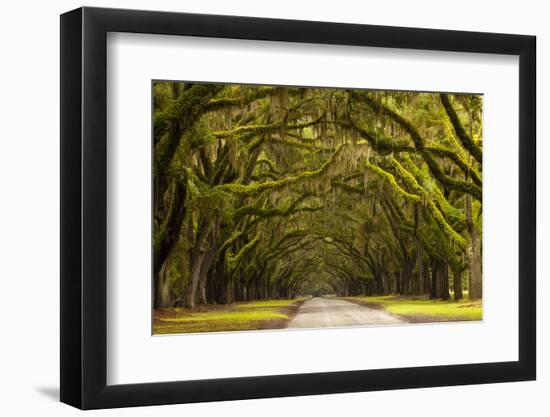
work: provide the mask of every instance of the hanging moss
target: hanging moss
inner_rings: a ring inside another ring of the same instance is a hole
[[[287,124],[285,120],[275,123],[256,125],[246,125],[227,130],[211,132],[213,136],[219,139],[223,139],[232,136],[238,136],[247,133],[253,133],[258,134],[271,133],[280,131],[281,127],[284,126],[286,130],[297,130],[314,125],[321,122],[320,118],[309,122],[289,123]]]
[[[225,184],[217,187],[220,191],[224,191],[245,196],[257,195],[266,190],[276,190],[292,184],[294,184],[302,180],[319,176],[329,169],[333,162],[337,159],[339,155],[346,146],[340,146],[334,153],[330,159],[320,168],[318,170],[310,171],[306,171],[292,177],[288,177],[280,180],[250,185],[234,184]]]
[[[239,218],[243,216],[256,216],[264,219],[278,216],[281,217],[285,217],[291,214],[306,212],[313,212],[321,209],[323,206],[313,207],[296,207],[301,199],[297,200],[286,207],[280,208],[261,208],[253,206],[245,206],[241,207],[234,211],[234,217]]]
[[[246,254],[255,247],[255,246],[259,241],[261,237],[257,236],[256,237],[243,246],[238,253],[234,256],[228,255],[228,265],[231,270],[234,270],[243,259]]]
[[[258,165],[265,164],[271,172],[277,175],[280,175],[280,171],[276,169],[274,163],[264,155],[257,160],[256,165]]]
[[[464,230],[466,226],[465,214],[460,210],[451,205],[440,190],[437,184],[419,170],[415,163],[412,160],[408,154],[402,155],[403,160],[412,174],[414,178],[425,192],[433,199],[438,208],[444,215],[447,220],[459,231]]]
[[[425,141],[420,134],[417,128],[413,126],[410,122],[393,110],[390,109],[383,104],[375,100],[366,93],[355,93],[355,96],[369,105],[373,110],[389,117],[398,123],[412,138],[416,149],[422,156],[428,165],[433,175],[447,187],[469,194],[481,201],[482,197],[482,191],[480,186],[463,181],[457,180],[444,174],[440,167],[432,157],[429,150],[426,150]]]
[[[472,195],[472,218],[475,227],[481,230],[482,214],[481,191],[481,166],[463,145],[436,94],[389,92],[376,92],[226,85],[206,99],[193,99],[196,107],[183,106],[182,96],[206,91],[181,82],[176,89],[156,87],[154,100],[155,192],[154,237],[167,232],[167,215],[176,206],[170,184],[181,175],[186,175],[187,193],[183,204],[186,211],[180,238],[181,242],[171,254],[172,265],[185,265],[189,270],[194,241],[204,241],[204,249],[216,248],[211,267],[207,271],[207,298],[219,304],[248,297],[271,297],[288,296],[290,289],[295,294],[304,282],[325,282],[330,291],[365,291],[359,286],[368,283],[370,292],[388,291],[388,282],[417,256],[431,257],[448,263],[453,271],[464,267],[469,235],[464,230],[464,195]],[[464,119],[465,112],[457,106],[459,120],[477,146],[481,129],[480,107]],[[172,274],[174,291],[186,291],[190,280],[188,272]],[[175,154],[165,162],[175,145]]]
[[[392,165],[398,172],[401,178],[403,178],[408,185],[410,187],[424,197],[422,200],[424,204],[428,207],[440,227],[448,233],[451,239],[459,244],[464,249],[466,249],[468,245],[465,239],[450,226],[443,215],[430,196],[418,183],[412,174],[409,173],[395,158],[391,157],[390,161]]]
[[[273,87],[268,87],[260,86],[249,90],[243,96],[235,97],[226,97],[214,98],[210,100],[207,107],[207,111],[211,112],[230,107],[237,107],[237,106],[241,108],[259,99],[264,98],[270,95],[274,94],[276,89]]]
[[[367,161],[367,167],[384,178],[388,180],[393,189],[400,195],[415,202],[420,203],[422,200],[420,196],[416,194],[412,194],[404,190],[397,182],[392,174],[373,164]]]
[[[441,101],[450,119],[453,126],[456,134],[465,148],[473,155],[476,160],[480,163],[482,162],[482,153],[481,149],[469,136],[466,132],[450,100],[449,95],[445,94],[440,94]]]
[[[425,148],[427,152],[434,156],[451,159],[462,171],[466,175],[472,178],[473,182],[480,187],[482,184],[481,178],[478,172],[463,159],[453,151],[440,147],[433,146],[429,146]]]

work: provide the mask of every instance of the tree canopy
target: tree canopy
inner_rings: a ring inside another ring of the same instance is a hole
[[[153,84],[154,266],[155,308],[270,298],[291,298],[297,294],[330,293],[343,295],[410,294],[430,294],[432,298],[461,299],[466,288],[471,299],[481,298],[482,170],[482,96],[472,95],[338,89],[170,82],[161,81]]]

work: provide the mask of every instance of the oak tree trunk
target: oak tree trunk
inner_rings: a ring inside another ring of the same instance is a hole
[[[170,289],[170,278],[169,273],[170,267],[168,259],[163,265],[156,275],[155,280],[156,281],[155,290],[156,292],[154,300],[154,309],[167,308],[172,306],[171,294]]]
[[[454,300],[457,301],[461,300],[463,298],[462,283],[462,272],[457,272],[453,273],[453,284],[454,296]]]
[[[449,287],[449,275],[448,271],[449,269],[448,264],[446,261],[442,261],[440,285],[441,285],[440,298],[444,300],[449,300],[450,298]]]
[[[482,282],[481,249],[481,245],[479,237],[479,232],[475,226],[472,216],[472,207],[471,196],[467,195],[466,198],[466,212],[467,226],[470,237],[471,244],[468,253],[469,281],[469,298],[473,300],[480,299],[482,296]]]

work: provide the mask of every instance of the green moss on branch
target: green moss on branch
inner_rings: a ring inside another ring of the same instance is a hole
[[[482,162],[482,151],[480,147],[474,142],[466,132],[462,125],[458,116],[454,108],[451,103],[448,95],[441,93],[440,96],[441,101],[450,120],[454,128],[455,132],[457,136],[460,140],[462,144],[474,157],[481,165]]]

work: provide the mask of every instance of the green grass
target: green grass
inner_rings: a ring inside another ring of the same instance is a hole
[[[417,322],[464,321],[471,321],[482,320],[482,306],[480,301],[472,302],[466,299],[458,302],[452,301],[433,300],[421,298],[390,295],[388,296],[366,297],[351,297],[347,299],[358,303],[377,308],[382,308],[390,313],[403,318],[411,322]]]
[[[294,299],[292,300],[268,300],[236,303],[223,306],[217,305],[203,306],[193,309],[175,308],[154,311],[153,334],[193,333],[208,332],[235,331],[284,328],[296,312],[299,305],[305,299]]]
[[[179,316],[167,318],[163,318],[162,321],[172,323],[194,322],[217,321],[247,321],[268,320],[274,318],[287,318],[289,316],[272,311],[236,311],[234,312],[216,312],[194,313],[184,316]]]
[[[240,308],[269,308],[286,307],[291,306],[298,301],[306,300],[304,299],[306,298],[301,299],[285,300],[287,299],[281,300],[266,300],[249,302],[245,303],[240,303],[236,305]]]

